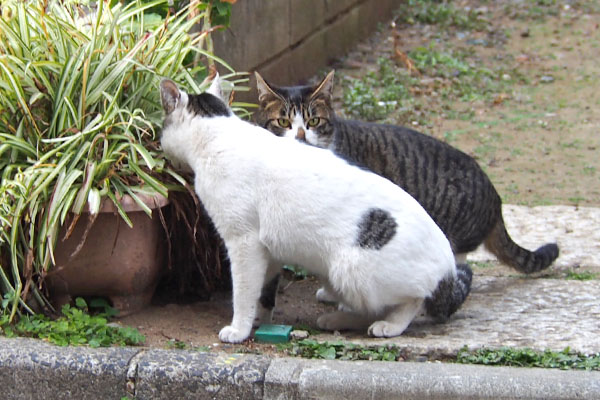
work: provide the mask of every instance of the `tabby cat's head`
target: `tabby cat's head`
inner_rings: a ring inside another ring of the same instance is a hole
[[[327,147],[331,144],[333,137],[335,114],[331,105],[332,97],[334,71],[331,71],[319,84],[312,86],[279,87],[269,84],[256,72],[256,77],[259,100],[259,108],[256,112],[254,117],[257,124],[279,136],[297,139],[319,147]]]

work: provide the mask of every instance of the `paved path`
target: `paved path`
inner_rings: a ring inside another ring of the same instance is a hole
[[[583,267],[600,273],[600,208],[565,206],[547,206],[529,207],[513,205],[503,205],[503,212],[504,220],[510,235],[520,245],[529,249],[535,249],[546,242],[555,242],[559,244],[560,254],[552,268],[572,268]],[[496,260],[492,254],[481,248],[469,256],[469,260],[479,261]]]

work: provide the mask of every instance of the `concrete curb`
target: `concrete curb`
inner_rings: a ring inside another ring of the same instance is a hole
[[[64,399],[119,399],[126,396],[142,399],[345,399],[575,399],[600,399],[600,372],[596,372],[476,366],[438,363],[390,362],[357,362],[308,360],[293,358],[270,358],[265,356],[128,348],[93,349],[82,347],[58,347],[37,340],[18,338],[12,339],[0,338],[0,383],[4,399],[34,399],[41,398]]]

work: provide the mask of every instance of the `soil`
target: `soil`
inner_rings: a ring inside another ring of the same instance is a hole
[[[465,48],[473,55],[471,60],[491,68],[503,66],[523,77],[497,95],[468,102],[455,99],[445,99],[434,91],[418,95],[419,117],[411,121],[391,113],[382,121],[410,125],[416,129],[446,141],[475,157],[486,170],[506,204],[600,206],[600,159],[597,152],[600,147],[600,116],[597,112],[600,101],[597,79],[600,73],[600,30],[598,22],[599,5],[584,7],[579,5],[587,2],[570,2],[552,5],[553,12],[532,13],[535,2],[487,1],[461,1],[452,3],[457,7],[470,7],[477,10],[486,23],[484,30],[478,31],[419,24],[397,26],[403,52],[435,42],[437,50]],[[146,336],[149,347],[217,348],[227,351],[262,352],[274,351],[273,347],[247,342],[242,345],[219,344],[218,331],[232,319],[231,292],[214,293],[210,301],[172,304],[159,301],[141,312],[120,319],[118,323],[138,328]],[[316,302],[314,294],[319,285],[313,278],[283,281],[274,317],[275,323],[314,328],[317,316],[331,307]],[[360,44],[345,58],[336,62],[336,108],[343,111],[341,77],[349,76],[360,78],[377,69],[377,61],[381,56],[390,58],[393,50],[392,27],[387,23],[381,30]],[[495,267],[477,269],[475,274],[507,275],[515,272],[495,262]]]

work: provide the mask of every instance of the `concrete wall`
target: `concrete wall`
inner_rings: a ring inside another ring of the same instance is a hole
[[[393,11],[403,0],[239,0],[233,5],[230,29],[213,34],[216,55],[226,60],[236,71],[259,71],[268,81],[282,85],[289,85],[302,83],[337,58],[344,55],[358,42],[364,38],[376,28],[378,23],[391,20]],[[256,101],[255,93],[237,93],[236,100]],[[251,85],[256,85],[252,76]]]

